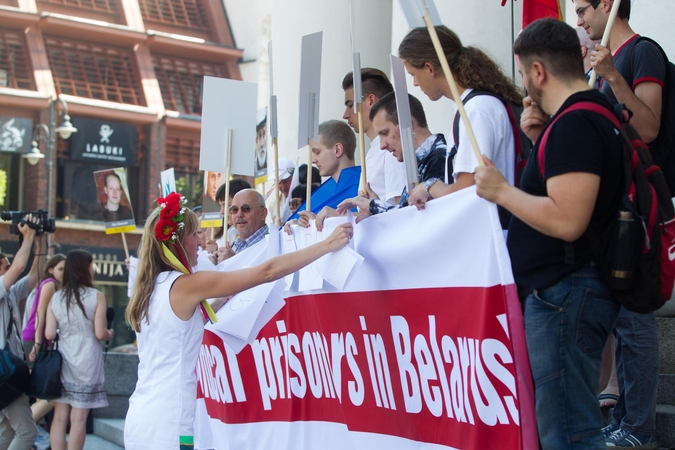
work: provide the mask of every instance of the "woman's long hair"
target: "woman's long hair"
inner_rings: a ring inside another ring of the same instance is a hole
[[[66,256],[60,253],[57,253],[50,257],[47,261],[41,280],[42,281],[49,278],[54,278],[53,274],[48,273],[51,268],[53,270],[60,262],[65,260]]]
[[[83,289],[87,287],[93,287],[93,282],[91,273],[89,269],[93,261],[92,255],[88,252],[84,250],[74,250],[69,252],[65,260],[65,264],[62,287],[64,296],[66,300],[66,310],[69,310],[71,303],[76,303],[86,318],[87,316],[81,298]]]
[[[175,270],[162,250],[164,243],[155,237],[155,227],[159,218],[160,209],[158,207],[148,218],[144,227],[144,232],[141,238],[138,249],[138,269],[131,298],[125,313],[127,322],[135,332],[141,332],[141,323],[145,318],[149,323],[149,314],[150,298],[155,286],[155,281],[160,272]],[[176,230],[178,238],[175,245],[168,244],[167,246],[172,253],[180,259],[188,259],[182,243],[185,237],[195,232],[198,227],[198,220],[195,213],[188,209],[184,214],[184,221],[185,225],[182,230]]]
[[[462,87],[489,91],[498,95],[510,103],[522,105],[522,97],[517,88],[509,78],[504,75],[497,64],[480,49],[473,47],[463,47],[461,41],[455,32],[444,26],[435,26],[436,30],[453,76]],[[427,28],[415,28],[408,33],[399,46],[398,53],[405,63],[415,68],[422,68],[427,61],[432,64],[436,70],[442,73],[440,61],[437,55]]]

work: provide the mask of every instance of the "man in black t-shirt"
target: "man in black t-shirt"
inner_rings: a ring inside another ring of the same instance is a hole
[[[602,350],[620,309],[592,261],[590,248],[584,232],[589,228],[603,233],[617,212],[621,194],[621,143],[619,135],[610,122],[596,113],[581,110],[568,113],[551,125],[558,114],[577,102],[590,101],[611,109],[610,104],[603,95],[589,88],[585,77],[578,39],[574,29],[559,20],[543,19],[530,24],[519,36],[514,46],[519,70],[530,96],[524,99],[525,109],[521,117],[521,128],[536,144],[521,177],[520,189],[510,186],[496,168],[487,160],[487,166],[476,168],[475,177],[478,195],[504,207],[513,214],[509,227],[507,242],[519,295],[524,300],[524,320],[529,356],[535,387],[536,413],[540,440],[543,449],[604,449],[606,445],[601,430],[602,423],[596,400]],[[546,149],[540,148],[539,136],[550,127]],[[543,177],[540,172],[539,153],[544,151],[544,157]]]
[[[659,353],[656,321],[653,314],[640,314],[629,311],[622,307],[615,326],[616,336],[615,363],[617,385],[610,381],[603,394],[621,393],[614,409],[612,422],[605,430],[610,444],[620,447],[627,446],[642,448],[656,448],[655,430],[656,426],[656,389],[659,373]],[[633,112],[632,123],[646,143],[653,143],[660,132],[663,88],[666,77],[666,64],[659,49],[652,43],[641,39],[629,25],[631,1],[622,0],[610,36],[608,47],[596,46],[596,51],[591,53],[591,63],[600,78],[600,89],[612,103],[623,103]],[[591,39],[599,39],[605,31],[612,2],[593,0],[574,0],[579,24],[585,28]],[[667,155],[653,153],[654,161],[661,166]]]

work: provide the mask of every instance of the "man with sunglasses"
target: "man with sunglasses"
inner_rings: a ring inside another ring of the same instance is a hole
[[[269,229],[266,223],[267,211],[264,198],[260,193],[253,189],[245,189],[240,191],[233,197],[232,204],[229,209],[229,216],[233,226],[237,230],[237,235],[231,246],[225,245],[218,250],[218,261],[219,263],[249,248],[264,239],[265,235],[269,234]]]
[[[619,398],[614,408],[612,422],[603,430],[608,446],[647,449],[657,449],[655,434],[656,424],[656,390],[659,373],[659,353],[656,321],[653,313],[638,314],[621,307],[615,327],[616,342],[615,363],[617,386],[608,386],[604,392],[620,392]],[[608,48],[596,45],[596,50],[591,53],[591,64],[600,79],[600,89],[613,104],[622,103],[633,112],[632,123],[645,142],[649,143],[656,163],[661,165],[664,161],[652,145],[657,142],[660,130],[663,101],[662,95],[666,77],[666,62],[657,46],[636,34],[629,25],[631,6],[630,0],[621,0],[616,20],[611,30]],[[612,0],[574,0],[578,19],[577,24],[585,29],[591,39],[600,39],[605,31],[612,5]]]

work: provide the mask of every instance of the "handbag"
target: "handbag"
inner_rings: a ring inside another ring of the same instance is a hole
[[[14,318],[12,309],[8,299],[7,304],[9,308],[9,314],[10,318],[6,335],[6,341],[5,346],[0,355],[0,411],[14,401],[24,393],[28,387],[29,375],[29,370],[27,365],[22,358],[12,353],[9,346],[9,339],[11,335],[14,324]],[[16,331],[18,337],[18,328]]]
[[[34,398],[49,400],[60,398],[62,391],[61,374],[62,360],[62,356],[58,349],[58,335],[51,348],[41,348],[36,357],[32,370],[28,387],[26,391],[27,395]]]

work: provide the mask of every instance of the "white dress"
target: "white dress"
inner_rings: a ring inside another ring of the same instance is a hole
[[[51,302],[51,308],[57,321],[59,341],[58,348],[63,357],[61,376],[63,388],[61,397],[53,402],[66,403],[77,408],[98,408],[108,406],[105,384],[102,348],[100,342],[96,337],[94,327],[94,317],[97,304],[97,289],[87,287],[80,291],[82,305],[86,313],[86,317],[73,298],[67,309],[65,293],[62,289],[55,293]]]
[[[193,436],[197,385],[195,370],[203,334],[204,324],[198,307],[190,320],[184,321],[177,317],[171,307],[169,299],[170,288],[181,273],[173,271],[159,274],[150,300],[149,317],[141,323],[141,331],[137,333],[139,363],[136,389],[131,397],[125,423],[124,442],[126,450],[164,450],[179,449],[179,437],[184,436]]]

